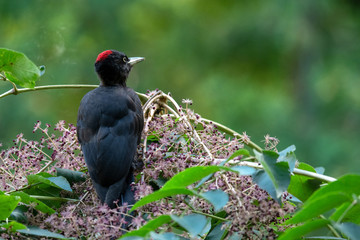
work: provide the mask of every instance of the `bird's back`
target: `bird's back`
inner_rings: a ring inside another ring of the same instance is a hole
[[[128,186],[132,179],[132,171],[131,166],[136,153],[137,146],[140,140],[143,127],[143,116],[140,99],[132,89],[117,86],[111,87],[106,87],[100,86],[100,87],[86,94],[80,104],[78,115],[77,132],[88,169],[96,190],[102,202],[112,205],[112,202],[120,198],[120,195],[125,193]]]

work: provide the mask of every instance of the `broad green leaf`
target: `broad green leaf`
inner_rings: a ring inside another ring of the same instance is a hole
[[[199,166],[188,168],[172,177],[170,180],[165,183],[162,189],[186,187],[191,184],[192,184],[213,173],[222,170],[231,171],[235,171],[231,169],[226,167],[211,165],[213,166]]]
[[[50,185],[43,183],[36,185],[33,186],[29,189],[23,191],[29,195],[34,196],[56,197],[60,197],[60,194],[63,190],[57,186],[58,187],[54,187]],[[51,208],[59,208],[61,205],[63,201],[59,201],[49,200],[42,199],[41,201]]]
[[[258,160],[263,166],[265,171],[268,175],[271,181],[274,186],[276,194],[276,197],[273,199],[279,200],[283,192],[285,192],[289,186],[290,180],[289,166],[287,162],[277,162],[277,160],[279,156],[276,152],[272,151],[264,151],[260,153],[255,150],[254,151],[255,155]]]
[[[20,201],[20,197],[16,196],[0,195],[0,220],[3,220],[9,217]]]
[[[176,215],[171,215],[171,218],[181,226],[187,230],[190,235],[190,236],[194,237],[194,238],[202,235],[207,233],[206,230],[208,228],[208,224],[210,220],[205,217],[205,216],[198,214],[189,214],[191,215],[186,215],[182,217],[174,216]]]
[[[41,70],[30,60],[22,53],[8,49],[0,48],[0,72],[4,72],[6,78],[10,81],[18,85],[23,87],[34,88],[35,82],[41,75],[44,70],[44,68]]]
[[[34,207],[34,208],[44,213],[51,214],[55,213],[55,210],[51,208],[45,204],[41,201],[32,197],[26,193],[22,192],[15,192],[10,195],[14,196],[18,196],[21,197],[21,202],[22,202],[29,205],[32,203],[36,203],[34,204],[36,205],[32,204]]]
[[[154,231],[161,226],[171,221],[171,217],[168,215],[161,215],[156,218],[149,221],[143,226],[140,229],[129,232],[123,235],[120,239],[123,239],[128,237],[135,236],[145,237],[152,231]]]
[[[272,198],[278,201],[279,201],[275,187],[268,174],[263,170],[257,170],[252,176],[253,181],[262,189],[266,191]]]
[[[72,184],[72,183],[81,182],[85,181],[85,173],[62,168],[56,168],[57,174],[57,176],[61,176],[66,178],[68,182]]]
[[[120,238],[118,239],[127,240],[148,240],[148,239],[143,237],[137,236],[127,236],[129,237]]]
[[[345,203],[334,212],[330,218],[330,219],[334,221],[338,221],[340,218],[341,216],[341,222],[352,222],[356,224],[360,224],[360,204],[356,204],[354,205],[349,209],[348,209],[352,203],[348,202],[346,203]],[[346,213],[343,217],[343,215],[346,210]]]
[[[245,175],[247,176],[255,174],[257,171],[258,170],[252,167],[246,166],[235,166],[230,168],[235,171],[237,171],[240,175],[244,176]]]
[[[334,223],[335,228],[339,230],[348,237],[352,240],[358,240],[360,235],[360,225],[354,224],[355,223],[345,222],[347,223],[335,224]]]
[[[132,211],[140,207],[152,202],[162,199],[166,197],[178,195],[181,194],[192,195],[196,194],[193,191],[185,188],[171,188],[169,189],[161,189],[150,194],[144,197],[135,203],[131,210]]]
[[[279,157],[277,161],[278,162],[287,162],[289,164],[289,168],[290,172],[294,172],[293,171],[295,167],[296,161],[296,157],[294,152],[296,149],[297,148],[293,145],[290,146],[284,150],[280,152],[279,153]]]
[[[244,155],[245,156],[250,156],[250,154],[248,150],[246,149],[240,149],[236,151],[226,160],[226,162],[231,160],[238,156]],[[222,164],[221,164],[222,166],[225,162]]]
[[[22,229],[17,231],[18,232],[24,234],[36,236],[46,237],[48,238],[65,239],[73,239],[71,238],[67,238],[64,236],[60,234],[48,231],[49,230],[42,229],[34,226],[30,226],[26,229]]]
[[[72,190],[69,183],[65,177],[59,176],[57,177],[52,177],[46,178],[60,188],[67,191],[72,192]]]
[[[319,188],[322,181],[310,177],[298,175],[293,175],[292,174],[290,183],[288,188],[288,192],[303,202],[304,202]],[[304,163],[300,163],[298,167],[299,169],[306,170],[312,172],[316,172],[314,168],[309,165]]]
[[[171,232],[167,232],[158,234],[159,233],[154,232],[150,232],[150,237],[151,239],[162,240],[178,240],[185,239],[187,238],[183,238]]]
[[[351,198],[353,194],[358,195],[360,195],[360,175],[355,175],[349,174],[342,177],[335,181],[330,183],[323,187],[322,187],[315,192],[309,197],[308,201],[314,201],[318,198],[320,198],[324,195],[328,193],[335,192],[341,192],[348,195]]]
[[[9,218],[9,220],[14,220],[21,223],[26,224],[28,221],[28,219],[24,212],[27,212],[29,208],[29,207],[22,205],[18,205],[12,212]]]
[[[224,239],[224,236],[225,238],[227,231],[226,233],[226,229],[222,229],[222,224],[219,224],[215,226],[209,233],[206,237],[205,240],[220,240]]]
[[[227,203],[229,199],[229,198],[228,194],[223,191],[219,189],[217,190],[213,190],[202,193],[199,195],[211,203],[214,207],[215,212],[217,212],[221,210]]]
[[[226,239],[229,240],[242,240],[242,237],[238,234],[240,233],[236,232],[234,233],[228,238]]]
[[[350,201],[352,201],[352,198],[345,194],[341,192],[332,192],[326,194],[311,201],[309,200],[305,202],[301,210],[296,213],[292,218],[285,222],[287,224],[294,224],[304,222],[325,213],[326,212],[332,209],[340,206],[344,203]]]
[[[72,192],[72,190],[69,183],[65,178],[61,176],[55,177],[47,177],[47,178],[40,175],[28,175],[27,177],[29,185],[36,183],[42,183],[55,187]]]
[[[299,239],[303,236],[313,231],[324,227],[328,224],[330,223],[330,221],[325,219],[315,219],[317,220],[309,221],[302,225],[287,229],[284,233],[279,236],[278,240],[288,240]]]
[[[123,237],[125,238],[122,237],[118,239],[127,240],[148,240],[148,238],[146,238],[138,236],[127,236],[129,237]]]
[[[24,225],[16,221],[11,221],[7,223],[4,223],[0,224],[0,226],[12,232],[16,232],[16,231],[21,229],[25,229],[28,228]]]

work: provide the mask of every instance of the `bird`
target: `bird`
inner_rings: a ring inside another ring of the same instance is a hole
[[[95,63],[95,70],[100,81],[99,87],[87,93],[82,99],[78,110],[77,125],[77,135],[93,185],[102,204],[107,204],[111,209],[126,204],[131,205],[135,203],[134,193],[131,188],[131,184],[134,180],[132,163],[136,157],[137,147],[141,140],[141,136],[144,125],[144,117],[141,102],[135,91],[126,85],[126,81],[132,68],[135,64],[146,59],[142,57],[135,57],[129,58],[122,52],[115,50],[107,50],[100,53],[97,57]]]

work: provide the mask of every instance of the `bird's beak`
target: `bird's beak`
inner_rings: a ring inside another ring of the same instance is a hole
[[[146,59],[142,57],[131,57],[130,59],[129,57],[129,62],[128,63],[132,66],[139,62],[143,61]]]

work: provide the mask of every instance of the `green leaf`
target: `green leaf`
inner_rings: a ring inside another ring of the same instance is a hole
[[[163,240],[174,240],[187,239],[179,236],[178,236],[175,234],[171,232],[167,232],[158,234],[159,233],[154,232],[150,232],[150,239]]]
[[[310,199],[304,203],[304,204],[301,210],[296,213],[292,218],[285,222],[287,224],[294,224],[307,221],[324,213],[343,204],[344,203],[350,201],[352,201],[352,198],[345,194],[341,192],[330,192],[332,193],[327,193],[322,196],[310,201]]]
[[[191,190],[184,188],[171,188],[169,189],[161,189],[150,194],[144,197],[135,203],[131,210],[132,211],[140,207],[152,202],[162,199],[166,197],[182,194],[190,195],[194,195],[195,193]]]
[[[229,199],[229,198],[228,194],[223,191],[219,189],[217,190],[213,190],[202,193],[199,195],[211,203],[214,207],[215,212],[217,212],[221,210],[227,203]]]
[[[252,176],[253,181],[262,189],[266,191],[272,198],[278,201],[279,201],[279,198],[277,196],[276,190],[274,185],[269,176],[264,170],[257,170]]]
[[[236,151],[225,161],[227,162],[233,159],[238,156],[244,155],[245,156],[250,156],[250,154],[248,150],[246,149],[240,149]],[[222,166],[225,162],[220,165]]]
[[[28,222],[28,218],[27,217],[24,213],[28,210],[28,207],[21,205],[19,206],[17,206],[12,212],[9,218],[10,220],[14,220],[21,223],[26,223]]]
[[[65,178],[61,176],[55,177],[44,177],[38,174],[36,175],[28,175],[27,177],[29,186],[30,185],[36,183],[42,183],[58,188],[72,192],[72,190],[69,183]]]
[[[23,87],[34,88],[35,82],[40,76],[43,70],[41,70],[30,60],[22,53],[8,49],[0,48],[0,72],[4,72],[6,78],[10,81],[18,85]]]
[[[355,175],[349,174],[342,177],[335,181],[330,183],[323,187],[322,187],[315,192],[309,197],[308,201],[313,201],[318,198],[320,198],[324,195],[328,193],[335,192],[341,192],[348,195],[351,198],[353,194],[358,195],[360,195],[360,175]]]
[[[360,224],[360,204],[356,204],[351,207],[353,208],[348,209],[352,203],[348,202],[346,203],[345,203],[334,212],[330,219],[334,221],[338,221],[340,218],[341,216],[341,222],[352,222],[356,224]],[[345,215],[343,217],[343,215],[345,211],[347,211]]]
[[[313,231],[324,227],[328,224],[330,223],[330,221],[325,219],[315,219],[317,220],[309,221],[302,225],[287,229],[284,233],[279,236],[278,240],[286,240],[299,239],[303,236]]]
[[[171,215],[171,218],[181,226],[187,230],[190,235],[191,236],[195,238],[195,237],[202,236],[202,235],[207,233],[210,229],[207,230],[210,220],[205,217],[205,216],[197,214],[189,214],[191,215],[186,215],[182,217],[174,216],[176,215]]]
[[[154,231],[162,225],[171,221],[171,217],[168,215],[161,215],[156,218],[151,220],[143,226],[140,229],[129,232],[123,235],[120,239],[123,239],[128,237],[135,236],[145,237],[152,231]]]
[[[235,171],[229,168],[220,166],[216,166],[212,165],[214,166],[199,166],[188,168],[172,177],[170,180],[165,183],[162,189],[173,188],[186,187],[191,184],[192,184],[213,173],[222,170],[230,171],[235,172]]]
[[[240,175],[245,176],[243,175],[247,175],[247,176],[255,174],[258,171],[255,168],[247,166],[235,166],[230,168],[235,171],[237,171]]]
[[[0,220],[3,220],[9,217],[20,201],[20,197],[16,196],[0,195]]]
[[[62,168],[56,168],[57,174],[57,176],[61,176],[66,178],[68,182],[72,184],[73,183],[81,182],[85,181],[85,173]]]
[[[319,188],[322,181],[317,179],[314,179],[310,177],[298,175],[293,175],[292,174],[290,183],[288,188],[288,192],[303,202],[304,202]],[[306,170],[312,172],[316,172],[314,168],[309,165],[304,163],[300,163],[298,167],[299,169]]]
[[[36,207],[34,208],[44,213],[51,214],[55,213],[55,210],[51,208],[45,204],[41,201],[32,197],[26,193],[24,192],[15,192],[10,195],[14,196],[18,196],[21,197],[21,202],[22,202],[29,205],[32,203],[36,203],[35,204],[31,204]]]
[[[18,230],[24,229],[28,228],[24,225],[16,221],[11,221],[7,223],[4,223],[0,224],[0,226],[6,229],[7,229],[12,232],[16,232]]]
[[[47,184],[41,183],[42,184],[35,185],[33,186],[29,189],[24,190],[24,192],[31,196],[35,196],[54,197],[60,197],[61,190],[62,192],[63,190],[62,189],[58,187],[54,187]],[[41,201],[51,208],[58,208],[62,205],[60,204],[64,201],[57,201],[51,200],[41,199]],[[36,199],[40,200],[37,198],[36,198]]]
[[[295,167],[296,161],[296,157],[294,152],[296,149],[297,148],[293,145],[290,146],[284,150],[280,152],[279,153],[279,157],[277,161],[278,162],[287,162],[289,165],[289,169],[291,173],[292,173]]]
[[[224,236],[225,238],[227,231],[226,233],[226,229],[222,229],[222,224],[219,224],[215,226],[209,233],[206,237],[205,240],[220,240],[224,239]]]
[[[65,239],[73,239],[71,238],[67,238],[64,236],[60,234],[52,232],[34,226],[30,226],[26,229],[22,229],[17,231],[18,232],[24,234],[36,236],[46,237],[50,238]]]
[[[334,224],[335,228],[339,230],[348,237],[352,240],[356,240],[359,239],[360,233],[360,226],[356,224],[348,222],[344,223],[338,224]]]
[[[266,173],[269,177],[274,187],[275,191],[275,199],[273,195],[272,195],[274,199],[279,200],[283,192],[285,192],[289,186],[290,180],[289,166],[287,162],[277,162],[278,157],[279,157],[278,153],[277,153],[273,151],[264,151],[260,153],[255,150],[254,151],[255,155],[258,160],[263,166]],[[256,177],[255,176],[255,181],[257,184],[256,180]],[[261,183],[265,183],[262,180]],[[257,180],[261,180],[261,177],[260,179]],[[261,185],[258,186],[262,187]]]
[[[146,240],[148,239],[138,236],[128,236],[126,237],[122,237],[118,239],[127,240]],[[84,240],[85,240],[85,238],[81,238]]]

